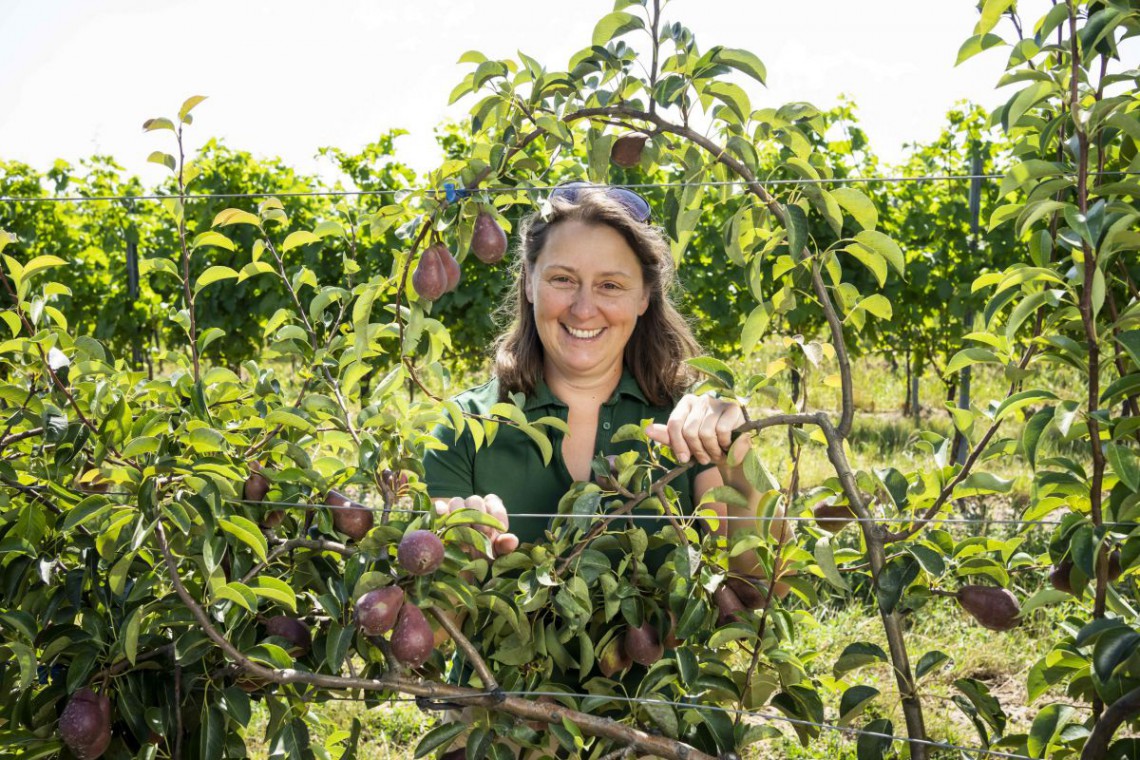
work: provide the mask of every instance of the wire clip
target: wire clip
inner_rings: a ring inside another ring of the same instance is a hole
[[[451,182],[444,183],[445,196],[448,203],[454,203],[460,200],[471,196],[471,191],[457,186]]]

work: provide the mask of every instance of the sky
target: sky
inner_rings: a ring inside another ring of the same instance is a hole
[[[570,55],[588,44],[595,22],[614,7],[612,0],[331,0],[319,4],[305,0],[0,0],[0,159],[25,161],[44,171],[57,157],[73,161],[96,152],[110,155],[149,185],[162,180],[165,170],[145,161],[151,150],[170,150],[168,132],[142,133],[141,125],[149,116],[174,116],[185,97],[205,94],[187,138],[191,148],[212,137],[260,156],[277,156],[303,172],[333,176],[331,164],[315,155],[322,145],[354,151],[393,127],[410,131],[396,143],[398,157],[422,172],[441,160],[431,130],[446,118],[461,119],[472,99],[447,107],[449,93],[471,67],[456,62],[466,50],[476,49],[493,58],[514,57],[520,49],[552,70],[564,69]],[[679,20],[692,30],[702,51],[716,44],[749,49],[763,60],[769,73],[766,89],[741,77],[755,108],[804,100],[826,109],[845,95],[857,103],[859,119],[878,154],[891,163],[903,157],[903,143],[929,141],[939,134],[946,111],[965,98],[991,108],[1009,96],[995,90],[1006,55],[990,50],[955,68],[957,50],[978,20],[971,0],[675,0],[666,7],[666,20]]]

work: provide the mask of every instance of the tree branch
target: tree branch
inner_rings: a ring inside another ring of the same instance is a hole
[[[1095,723],[1087,739],[1080,756],[1080,760],[1102,760],[1106,757],[1111,739],[1120,725],[1130,718],[1140,713],[1140,686],[1127,693],[1108,707]]]
[[[653,735],[610,719],[571,710],[556,704],[540,703],[527,699],[490,693],[465,687],[447,685],[389,674],[377,679],[354,678],[321,674],[291,669],[273,669],[252,661],[238,650],[214,625],[207,614],[185,587],[178,572],[178,563],[171,552],[160,517],[156,522],[155,536],[166,565],[169,577],[177,595],[210,640],[231,660],[245,672],[254,677],[276,684],[304,684],[325,689],[356,689],[374,691],[394,691],[431,699],[458,701],[513,715],[524,720],[558,724],[565,718],[579,727],[583,732],[608,739],[642,752],[671,760],[717,760],[679,741]]]
[[[493,692],[499,689],[497,681],[479,652],[463,634],[459,627],[449,615],[435,607],[430,607],[426,610],[436,619],[452,639],[475,670],[482,682],[484,690]]]

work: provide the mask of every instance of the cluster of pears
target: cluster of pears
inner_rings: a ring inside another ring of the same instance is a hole
[[[1051,585],[1057,590],[1071,594],[1076,594],[1073,575],[1075,564],[1071,557],[1066,556],[1052,567],[1049,577]],[[1116,549],[1109,554],[1107,580],[1114,583],[1123,573],[1120,550]]]
[[[341,492],[331,489],[325,494],[324,505],[331,507],[334,530],[355,541],[361,541],[374,526],[373,511],[364,505],[354,501]],[[271,482],[266,476],[262,465],[256,461],[252,461],[248,464],[250,472],[243,484],[243,499],[248,502],[262,502],[271,488]],[[261,527],[268,530],[276,528],[284,520],[285,512],[279,508],[263,511],[260,521]],[[385,472],[385,477],[395,483],[402,475]]]
[[[459,264],[446,245],[438,241],[423,251],[412,277],[412,285],[419,298],[434,302],[443,295],[456,289],[460,281],[461,273]],[[508,246],[507,235],[493,214],[483,209],[476,217],[470,248],[472,254],[485,264],[495,264],[503,258]]]
[[[430,656],[435,646],[435,635],[423,612],[414,604],[406,599],[404,590],[397,585],[389,585],[369,591],[357,599],[355,605],[355,621],[358,629],[368,637],[378,637],[390,631],[389,643],[392,655],[403,665],[413,668],[420,667]],[[429,530],[413,530],[404,535],[397,549],[397,563],[402,570],[413,577],[429,575],[440,566],[444,558],[444,547],[439,537]]]

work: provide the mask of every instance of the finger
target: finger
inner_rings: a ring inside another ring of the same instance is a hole
[[[501,525],[501,531],[505,532],[509,530],[509,515],[504,505],[499,497],[493,494],[488,494],[485,500],[487,514],[497,520]]]
[[[667,425],[669,436],[669,443],[679,463],[685,463],[690,460],[691,450],[687,442],[684,430],[692,405],[693,396],[684,396],[670,415]]]
[[[482,496],[478,495],[473,495],[467,498],[466,503],[467,508],[476,511],[486,514],[488,512],[486,499]],[[473,526],[476,530],[492,540],[499,532],[490,526],[480,524]]]
[[[717,461],[723,457],[723,452],[717,432],[718,416],[711,411],[702,419],[699,429],[700,441],[707,461]]]
[[[726,405],[716,424],[716,433],[721,450],[727,451],[731,448],[733,431],[744,422],[744,415],[739,405],[730,403]]]
[[[448,511],[453,512],[461,510],[465,508],[465,500],[461,497],[452,497],[448,502]]]
[[[495,558],[516,551],[519,545],[519,539],[515,534],[509,533],[502,533],[497,537],[493,543],[493,550]]]
[[[705,442],[702,436],[702,428],[708,415],[708,400],[702,396],[691,404],[687,415],[681,427],[682,434],[691,456],[702,464],[708,463],[709,459]]]
[[[647,436],[652,440],[664,445],[669,445],[669,431],[666,424],[658,423],[651,423],[645,429]]]
[[[449,504],[449,500],[441,499],[435,499],[433,502],[433,506],[435,513],[438,517],[446,516],[450,511]]]

